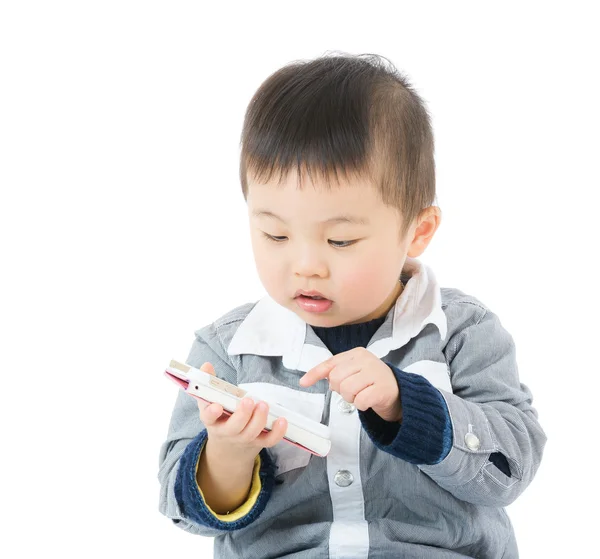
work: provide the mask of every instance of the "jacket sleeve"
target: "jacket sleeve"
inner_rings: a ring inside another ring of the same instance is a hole
[[[461,326],[451,335],[444,350],[450,370],[453,393],[441,390],[452,422],[453,438],[452,449],[442,461],[434,465],[418,465],[420,469],[443,488],[462,500],[475,504],[491,506],[508,506],[521,494],[533,479],[540,463],[547,438],[538,421],[538,414],[532,406],[532,392],[519,381],[515,344],[512,337],[504,328],[495,314],[479,305],[462,301],[448,307],[447,313],[453,313]]]
[[[208,435],[200,419],[199,410],[196,399],[179,389],[170,422],[166,439],[160,447],[158,479],[160,484],[159,511],[179,527],[191,533],[204,536],[216,536],[225,532],[243,528],[259,516],[269,499],[274,481],[274,468],[272,460],[265,448],[256,458],[248,500],[237,509],[226,514],[217,514],[207,505],[196,481],[196,469]],[[207,361],[213,364],[217,376],[236,385],[237,374],[216,336],[216,331],[212,325],[197,332],[186,363],[197,368]]]

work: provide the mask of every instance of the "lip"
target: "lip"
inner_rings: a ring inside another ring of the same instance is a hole
[[[317,291],[313,290],[311,291],[299,290],[295,293],[294,298],[296,298],[301,295],[310,296],[316,296],[321,297],[324,299],[328,299],[323,294]]]

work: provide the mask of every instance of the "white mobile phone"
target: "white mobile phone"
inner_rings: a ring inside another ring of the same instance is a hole
[[[256,402],[263,400],[270,406],[266,424],[264,431],[270,431],[275,421],[280,417],[285,417],[288,423],[284,439],[288,442],[319,456],[327,456],[331,446],[329,427],[306,417],[277,403],[267,401],[215,376],[188,365],[172,360],[164,373],[183,390],[195,398],[207,403],[217,403],[222,406],[225,414],[230,415],[235,411],[244,397],[252,398]]]

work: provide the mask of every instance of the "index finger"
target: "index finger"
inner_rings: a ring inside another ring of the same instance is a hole
[[[331,370],[335,365],[328,360],[324,362],[306,372],[304,376],[300,378],[299,383],[300,385],[305,387],[310,386],[322,379],[327,378]]]

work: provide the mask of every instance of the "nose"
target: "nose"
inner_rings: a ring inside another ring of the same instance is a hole
[[[312,276],[324,277],[327,275],[328,271],[327,265],[324,258],[315,249],[310,246],[306,246],[296,253],[293,266],[294,266],[294,273],[299,276],[306,277],[314,277]]]

